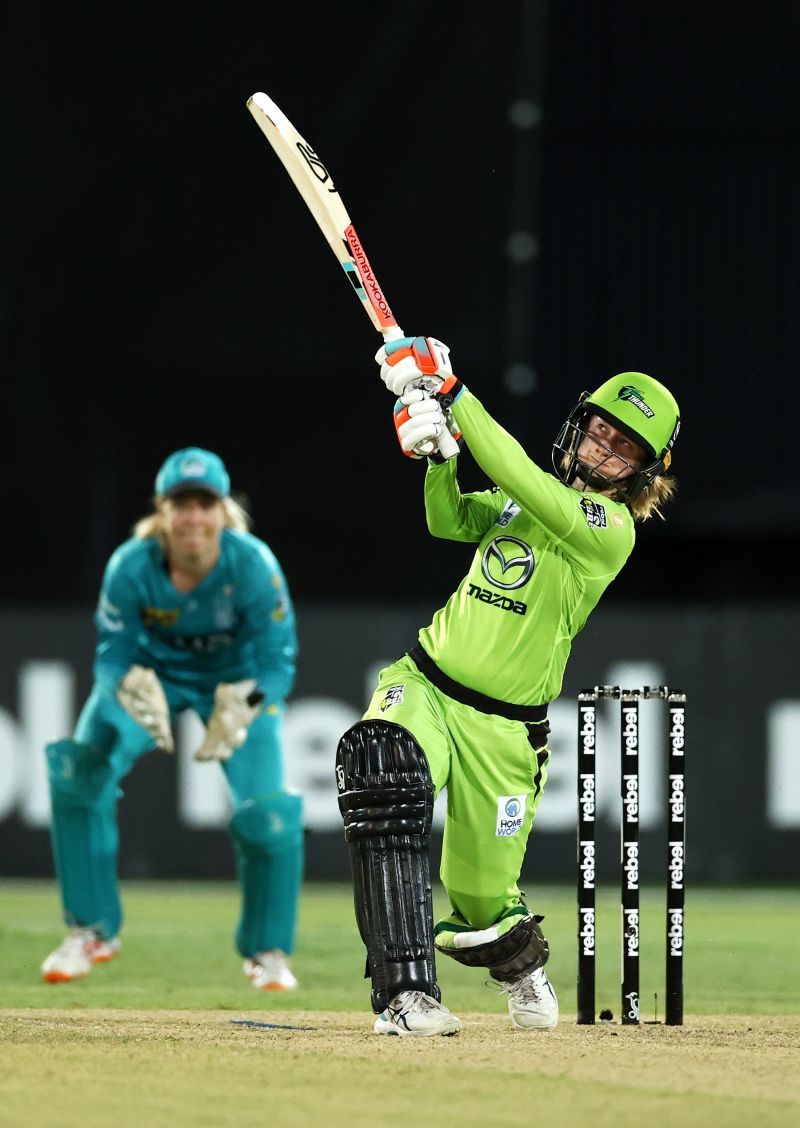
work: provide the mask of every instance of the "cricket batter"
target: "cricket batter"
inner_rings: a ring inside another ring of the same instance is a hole
[[[196,447],[171,453],[157,473],[153,513],[136,523],[133,536],[115,551],[106,568],[95,619],[98,634],[92,693],[83,709],[73,737],[50,744],[46,750],[52,808],[51,839],[69,935],[42,963],[42,977],[53,984],[78,979],[119,953],[122,915],[117,883],[118,830],[116,809],[120,783],[141,756],[155,747],[173,752],[172,720],[185,709],[195,709],[207,727],[195,759],[222,765],[234,808],[228,829],[234,844],[243,906],[235,938],[247,975],[256,988],[288,990],[298,986],[288,961],[294,947],[298,901],[303,865],[302,799],[284,788],[281,729],[285,698],[293,685],[297,645],[293,607],[282,570],[268,545],[248,532],[249,516],[230,496],[229,474],[218,455]]]
[[[432,535],[478,546],[466,576],[408,653],[383,671],[364,717],[342,736],[335,762],[340,805],[352,864],[356,918],[366,950],[376,1033],[405,1036],[450,1035],[460,1031],[462,1022],[441,1003],[433,948],[461,963],[486,969],[507,997],[512,1024],[520,1029],[548,1029],[558,1022],[558,1002],[544,969],[550,952],[537,915],[527,906],[517,885],[530,832],[547,776],[548,703],[558,696],[572,641],[632,551],[635,522],[657,514],[675,491],[673,479],[666,477],[679,427],[679,408],[667,388],[645,373],[625,372],[605,381],[591,394],[583,393],[552,446],[555,477],[538,466],[452,373],[447,346],[431,338],[404,338],[384,346],[376,356],[384,383],[396,397],[395,424],[403,451],[413,457],[433,444],[424,481],[427,522]],[[445,788],[448,794],[440,876],[452,910],[434,926],[428,852],[434,797]],[[456,462],[436,455],[436,442],[446,426],[466,443],[495,488],[463,495],[458,488]],[[418,386],[424,374],[433,395]]]

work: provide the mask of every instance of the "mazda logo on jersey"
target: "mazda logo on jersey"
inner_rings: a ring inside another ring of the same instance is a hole
[[[528,544],[518,538],[507,536],[500,536],[493,539],[485,549],[481,563],[482,573],[489,583],[504,590],[512,590],[520,587],[527,583],[534,570],[535,563],[532,549]]]

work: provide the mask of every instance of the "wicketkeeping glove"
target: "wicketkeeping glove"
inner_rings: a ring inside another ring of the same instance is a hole
[[[438,399],[417,388],[412,388],[397,400],[394,410],[394,420],[397,437],[404,454],[415,459],[420,459],[426,455],[434,461],[445,461],[438,452],[439,441],[444,433],[448,430],[457,441],[461,436],[453,430],[455,425],[451,415],[446,415]]]
[[[133,665],[121,680],[117,690],[117,699],[130,716],[148,732],[157,747],[166,752],[174,753],[174,741],[171,728],[168,703],[162,686],[154,670],[137,665]]]
[[[220,683],[215,690],[215,706],[207,724],[206,735],[194,758],[199,761],[228,760],[247,738],[248,727],[263,710],[264,694],[258,689],[255,679],[246,679],[235,683]]]

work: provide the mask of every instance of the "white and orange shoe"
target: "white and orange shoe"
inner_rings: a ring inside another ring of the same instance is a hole
[[[61,944],[48,956],[41,966],[42,979],[49,983],[69,982],[86,977],[95,964],[108,962],[117,956],[121,948],[121,940],[117,937],[110,940],[103,940],[90,928],[73,928]]]
[[[251,958],[245,960],[243,967],[244,972],[255,988],[263,990],[280,991],[294,990],[298,987],[298,983],[289,966],[288,958],[283,951],[277,949],[257,953]]]

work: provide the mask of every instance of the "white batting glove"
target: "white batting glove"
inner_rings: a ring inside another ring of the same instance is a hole
[[[439,402],[421,389],[412,388],[397,400],[394,411],[395,428],[401,448],[406,455],[416,459],[435,454],[438,450],[438,441],[448,425]]]
[[[403,337],[385,344],[376,352],[375,359],[380,367],[381,378],[389,390],[396,396],[402,396],[409,386],[421,387],[430,392],[438,392],[448,377],[453,377],[450,361],[450,350],[443,342],[431,337]]]
[[[253,679],[247,679],[234,683],[220,683],[216,688],[214,709],[209,719],[204,740],[194,757],[196,761],[228,760],[247,738],[248,727],[262,711],[264,694],[257,690],[257,682]]]
[[[120,703],[133,719],[147,731],[158,748],[169,753],[174,752],[174,741],[171,728],[168,703],[162,686],[154,670],[137,665],[133,665],[121,680],[117,690],[117,697]]]

